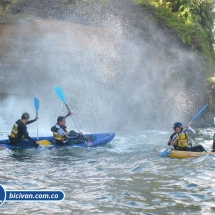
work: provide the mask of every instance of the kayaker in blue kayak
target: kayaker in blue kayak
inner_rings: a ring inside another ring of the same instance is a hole
[[[182,123],[178,122],[175,122],[173,126],[174,132],[170,137],[170,138],[167,144],[170,145],[171,145],[175,148],[174,149],[182,151],[192,151],[196,152],[197,151],[202,152],[206,152],[206,151],[202,145],[199,145],[192,147],[192,145],[189,139],[188,140],[188,135],[190,134],[194,134],[196,133],[194,129],[193,130],[190,126],[186,126],[184,131],[183,128]]]
[[[30,124],[38,120],[39,118],[37,115],[34,120],[29,120],[30,116],[29,114],[25,112],[25,113],[22,114],[21,119],[17,120],[13,126],[12,130],[9,136],[8,144],[14,146],[18,147],[20,143],[21,145],[21,141],[25,139],[29,140],[32,143],[28,143],[32,145],[32,147],[38,147],[39,145],[39,141],[37,141],[30,137],[27,131],[27,127],[26,125]]]
[[[82,133],[78,133],[72,130],[70,131],[67,130],[66,123],[66,117],[62,116],[59,116],[57,119],[57,124],[51,128],[51,130],[53,133],[55,140],[56,144],[63,144],[80,143],[85,141],[85,139]]]

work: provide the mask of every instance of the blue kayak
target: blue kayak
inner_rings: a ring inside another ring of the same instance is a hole
[[[90,135],[90,139],[83,141],[74,143],[75,142],[71,142],[67,144],[61,144],[63,145],[56,144],[53,136],[40,137],[39,136],[38,141],[40,141],[40,146],[53,147],[68,147],[72,146],[85,147],[91,147],[100,146],[108,143],[113,140],[114,136],[115,138],[115,133],[99,133],[97,134],[84,134],[85,137],[89,137]],[[18,147],[13,146],[8,144],[8,139],[3,139],[5,140],[0,140],[0,149],[6,148],[13,149],[18,148],[23,149],[32,148],[31,142],[27,140],[24,140],[20,142]],[[33,137],[33,139],[37,140],[37,137]]]

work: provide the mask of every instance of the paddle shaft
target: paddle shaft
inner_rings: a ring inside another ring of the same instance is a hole
[[[65,94],[61,87],[57,86],[56,88],[55,86],[55,91],[57,95],[60,99],[61,100],[63,101],[67,108],[69,113],[65,116],[65,118],[69,116],[70,115],[72,115],[72,118],[80,134],[80,130],[73,116],[73,115],[70,110],[66,102],[66,99]]]
[[[190,126],[190,124],[194,122],[206,108],[208,105],[207,103],[193,118],[189,124],[188,122],[188,126]],[[177,139],[181,136],[182,133],[180,133],[176,138],[174,141],[174,142],[178,140]],[[170,145],[169,149],[171,147]]]
[[[180,133],[179,134],[176,138],[175,138],[173,142],[177,141],[180,136],[181,136],[182,132]],[[191,124],[191,123],[190,122],[190,124]],[[189,124],[188,125],[189,127]]]
[[[39,139],[38,134],[38,123],[36,119],[37,131],[37,141]],[[36,116],[38,116],[38,113],[36,113]]]
[[[74,122],[80,134],[80,130],[73,116],[73,114],[67,114],[65,117],[65,118],[69,116],[70,115],[71,115]],[[71,113],[71,112],[67,104],[64,102],[64,104],[65,104],[67,108],[69,113]]]
[[[39,101],[35,96],[34,99],[34,104],[36,112],[36,117],[38,117],[38,112],[39,108],[40,104],[39,106]],[[39,139],[38,134],[38,123],[36,118],[37,132],[37,141]]]
[[[71,115],[74,122],[80,134],[80,130],[77,124],[76,123],[75,119],[74,119],[73,115]]]
[[[205,110],[208,105],[207,103],[200,111],[196,114],[188,125],[188,126],[198,118],[201,113]]]

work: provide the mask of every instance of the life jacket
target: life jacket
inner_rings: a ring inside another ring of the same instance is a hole
[[[61,135],[56,132],[60,129],[63,129],[65,133],[67,133],[69,136],[69,131],[65,128],[67,127],[63,128],[56,124],[56,125],[51,128],[51,130],[53,133],[55,140],[60,141],[66,143],[69,138],[66,136]]]
[[[185,133],[179,133],[179,135],[180,135],[176,141],[176,146],[182,148],[190,146],[189,145],[188,135]]]
[[[16,122],[13,126],[12,130],[9,136],[14,139],[17,139],[18,133],[18,125]],[[24,135],[22,135],[21,139],[25,139]]]

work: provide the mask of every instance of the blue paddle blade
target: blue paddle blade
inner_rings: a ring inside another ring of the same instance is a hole
[[[40,104],[38,99],[35,97],[34,98],[34,104],[36,111],[37,114],[39,109]]]
[[[196,115],[192,120],[191,122],[194,122],[199,116],[206,108],[208,105],[207,103]]]
[[[66,98],[64,93],[61,87],[60,86],[56,86],[58,87],[55,87],[55,91],[58,97],[66,104]]]
[[[157,154],[158,154],[159,157],[166,157],[170,155],[171,153],[171,149],[166,148],[164,149],[159,150]]]

